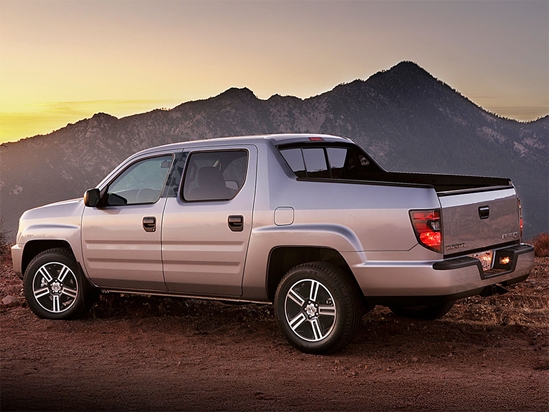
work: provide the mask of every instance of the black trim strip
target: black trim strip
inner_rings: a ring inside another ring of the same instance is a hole
[[[462,194],[466,194],[480,192],[484,192],[495,191],[500,190],[513,189],[513,186],[509,185],[499,185],[497,186],[488,186],[472,188],[437,192],[439,197],[442,197]]]
[[[403,187],[426,188],[433,188],[433,186],[428,184],[420,183],[395,182],[371,180],[345,179],[318,178],[307,177],[299,177],[295,180],[300,181],[313,182],[332,183],[353,184],[375,186],[384,186]]]
[[[482,272],[482,267],[481,262],[477,259],[467,256],[463,256],[465,257],[456,258],[433,263],[433,269],[438,270],[452,270],[464,268],[470,266],[477,266],[480,272]]]

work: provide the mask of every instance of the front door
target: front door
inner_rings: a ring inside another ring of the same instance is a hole
[[[92,281],[98,286],[113,289],[133,290],[166,291],[162,270],[161,251],[161,228],[162,216],[166,201],[163,192],[168,173],[173,162],[172,154],[141,159],[129,165],[105,188],[100,207],[85,207],[82,220],[82,242],[85,267]]]

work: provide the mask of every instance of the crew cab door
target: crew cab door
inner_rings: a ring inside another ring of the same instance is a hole
[[[256,178],[257,148],[252,145],[225,148],[203,148],[188,153],[181,187],[176,197],[167,199],[162,228],[162,248],[164,276],[169,292],[208,296],[241,296],[242,280],[251,230]]]
[[[125,167],[102,191],[101,201],[98,207],[85,207],[82,219],[82,242],[85,268],[90,278],[97,286],[114,289],[158,291],[165,291],[166,287],[163,279],[161,253],[161,230],[162,216],[167,197],[163,194],[167,177],[173,162],[173,154],[147,157],[134,162]]]

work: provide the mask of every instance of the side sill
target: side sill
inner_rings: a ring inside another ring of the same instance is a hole
[[[125,294],[145,296],[152,296],[176,298],[193,299],[200,300],[219,301],[225,303],[251,304],[270,305],[274,303],[270,301],[253,300],[225,297],[217,297],[197,295],[179,294],[167,292],[166,293],[160,292],[154,292],[134,290],[116,289],[109,289],[101,288],[101,293],[106,294],[114,293],[119,294]]]

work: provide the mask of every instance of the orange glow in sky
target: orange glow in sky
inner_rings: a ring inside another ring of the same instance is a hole
[[[266,99],[275,94],[307,98],[330,90],[340,83],[366,78],[381,70],[386,70],[403,60],[413,61],[479,105],[500,115],[520,120],[533,120],[549,113],[549,5],[548,1],[288,1],[128,1],[0,0],[0,141],[13,141],[38,134],[46,134],[99,112],[121,117],[160,108],[171,108],[183,102],[213,97],[232,87],[249,87],[259,98]]]

